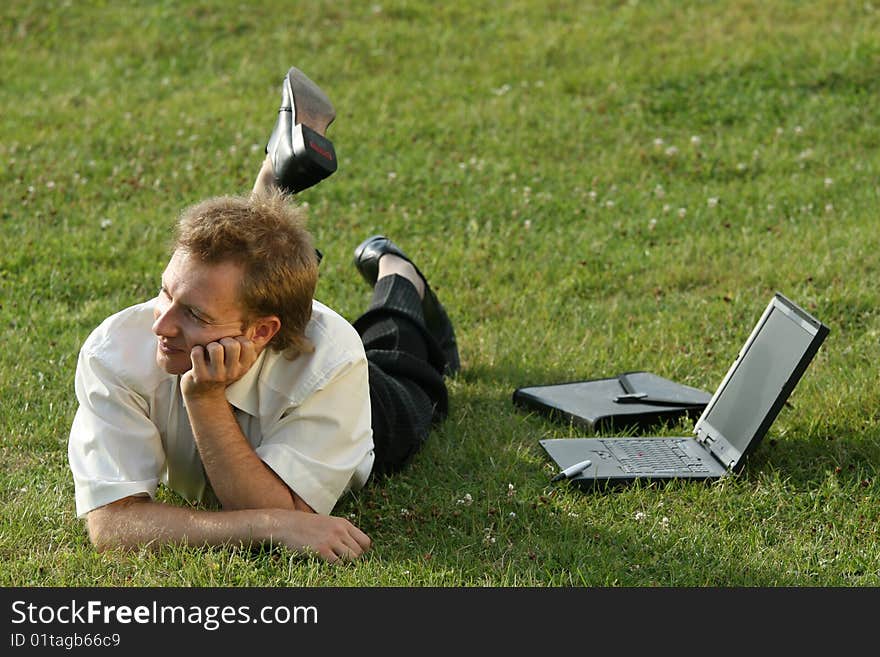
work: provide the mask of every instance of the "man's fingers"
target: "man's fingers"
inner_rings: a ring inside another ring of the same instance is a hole
[[[224,354],[224,364],[227,372],[232,372],[236,370],[238,365],[241,352],[242,345],[236,338],[226,337],[220,340],[219,343],[222,347]]]
[[[371,547],[371,538],[358,528],[352,524],[351,529],[352,527],[351,535],[362,551],[368,551]]]
[[[349,536],[347,541],[344,542],[343,551],[338,555],[342,558],[347,559],[354,559],[363,555],[366,550],[353,536]]]
[[[285,543],[302,554],[318,556],[329,563],[337,563],[341,561],[350,561],[360,557],[371,547],[371,539],[363,532],[346,519],[335,516],[326,516],[300,511],[289,511],[292,533]]]
[[[221,386],[226,386],[240,379],[256,362],[257,353],[255,344],[243,335],[233,337],[227,336],[206,344],[193,346],[190,351],[192,366],[184,392],[188,394],[197,394],[216,389]]]
[[[190,356],[194,371],[195,370],[203,370],[205,366],[205,349],[200,345],[196,345],[191,350]]]
[[[350,560],[360,557],[371,547],[371,539],[362,531],[352,524],[346,521],[347,527],[344,528],[337,545],[336,553],[340,558]]]
[[[328,555],[324,559],[329,563],[334,564],[354,561],[362,555],[362,552],[354,549],[346,545],[337,545],[334,549],[330,550]]]
[[[319,552],[324,559],[330,563],[334,563],[352,561],[361,557],[369,549],[371,542],[369,537],[352,524],[345,521],[338,526],[333,538],[325,545],[320,548]]]
[[[219,342],[209,342],[205,347],[208,363],[208,364],[214,377],[221,376],[225,372],[224,357],[224,348]]]
[[[256,360],[257,356],[256,349],[256,345],[244,335],[241,335],[234,338],[239,345],[240,350],[239,357],[240,362],[245,368],[249,369]]]

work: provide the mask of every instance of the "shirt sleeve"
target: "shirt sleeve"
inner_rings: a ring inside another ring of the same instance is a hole
[[[362,486],[369,475],[373,459],[373,445],[367,361],[361,358],[347,363],[335,371],[324,384],[316,388],[299,404],[285,412],[275,425],[264,429],[263,439],[256,451],[263,461],[300,497],[318,513],[330,513],[340,497],[349,489]]]
[[[97,355],[84,349],[80,352],[75,379],[75,388],[79,406],[74,418],[68,444],[68,455],[74,481],[77,517],[83,518],[92,510],[131,495],[145,494],[154,497],[165,462],[165,456],[158,430],[149,417],[149,409],[146,400],[123,383],[117,373]]]

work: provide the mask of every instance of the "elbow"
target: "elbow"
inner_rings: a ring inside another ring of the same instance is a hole
[[[96,552],[106,552],[110,547],[110,542],[108,539],[105,531],[101,524],[92,520],[93,513],[90,513],[86,525],[89,535],[89,541]]]
[[[131,547],[125,539],[126,535],[125,527],[127,526],[126,517],[130,512],[131,504],[140,498],[125,498],[90,511],[87,516],[86,523],[89,540],[96,551],[100,553],[116,548],[127,548]]]
[[[114,542],[107,518],[107,513],[102,509],[97,509],[90,512],[87,517],[86,523],[89,539],[94,549],[100,553],[104,552],[114,547]]]

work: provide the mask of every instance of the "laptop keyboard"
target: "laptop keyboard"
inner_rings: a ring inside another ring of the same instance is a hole
[[[617,459],[624,472],[631,473],[667,473],[676,472],[709,473],[709,469],[704,463],[689,455],[676,442],[659,439],[633,439],[611,440],[602,442]]]

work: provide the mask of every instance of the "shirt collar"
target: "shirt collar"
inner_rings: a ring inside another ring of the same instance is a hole
[[[264,348],[255,362],[244,376],[226,388],[226,396],[228,403],[252,416],[257,416],[259,409],[259,395],[258,384],[260,372],[264,362],[267,349]]]

